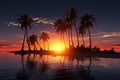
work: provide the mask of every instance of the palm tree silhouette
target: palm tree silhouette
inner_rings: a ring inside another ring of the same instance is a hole
[[[79,35],[83,36],[82,37],[83,45],[83,47],[85,47],[84,36],[85,32],[85,28],[81,26],[83,25],[80,24],[79,29]]]
[[[44,44],[44,51],[45,49],[45,44],[47,41],[48,45],[48,51],[49,49],[49,44],[48,39],[50,39],[49,33],[44,31],[43,31],[40,37],[40,40],[42,40]]]
[[[34,46],[34,50],[36,50],[36,43],[40,46],[38,42],[37,35],[33,34],[32,36],[29,36],[29,40],[32,46],[33,44]]]
[[[88,14],[85,14],[85,15],[81,17],[81,24],[84,28],[88,30],[89,34],[90,46],[89,46],[91,50],[92,46],[91,35],[91,31],[89,30],[93,27],[93,23],[95,23],[96,19],[95,20],[94,15],[90,14],[86,13]]]
[[[72,8],[68,10],[67,11],[65,14],[66,17],[68,22],[70,25],[69,30],[70,28],[71,36],[71,40],[73,48],[74,46],[72,33],[74,33],[72,31],[72,27],[75,27],[77,38],[77,42],[79,47],[79,37],[78,39],[79,35],[78,37],[78,31],[76,25],[76,19],[78,18],[77,15],[76,10],[73,8]]]
[[[71,39],[72,33],[72,29],[70,25],[72,25],[68,22],[70,22],[70,19],[68,17],[64,19],[65,21],[68,34],[68,39],[69,37],[68,41],[69,39],[69,49],[71,47],[71,43],[74,41]]]
[[[29,48],[30,44],[29,46],[28,33],[28,28],[31,28],[31,23],[33,22],[32,17],[27,14],[23,14],[25,15],[20,15],[17,19],[18,27],[19,27],[23,28],[21,29],[24,30],[24,36],[22,46],[22,50],[24,50],[24,49],[25,37],[28,44],[29,49],[30,51],[30,46]]]
[[[54,22],[54,27],[56,31],[61,37],[61,47],[62,45],[62,40],[64,43],[65,47],[66,47],[65,43],[64,34],[67,30],[67,25],[64,19],[59,19]]]

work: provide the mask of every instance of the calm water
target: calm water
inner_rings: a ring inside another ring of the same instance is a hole
[[[120,59],[102,58],[91,58],[75,57],[59,56],[35,55],[34,54],[30,55],[23,55],[25,56],[20,55],[16,55],[12,53],[10,53],[6,51],[0,51],[0,80],[120,80]]]

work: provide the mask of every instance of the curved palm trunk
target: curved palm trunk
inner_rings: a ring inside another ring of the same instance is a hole
[[[79,39],[78,30],[76,26],[76,22],[75,25],[76,32],[77,40],[77,47],[79,47]]]
[[[27,27],[26,27],[24,32],[24,36],[22,46],[22,50],[24,50],[25,39],[26,37],[26,41],[28,45],[29,50],[31,50],[30,45],[29,39],[28,38],[28,34]]]
[[[79,47],[79,37],[78,30],[76,26],[76,20],[74,20],[74,24],[76,32],[77,42],[77,47]]]
[[[28,37],[28,31],[26,26],[26,40],[28,47],[29,52],[31,50],[30,45],[30,43]]]
[[[74,47],[73,39],[73,35],[71,34],[73,34],[72,30],[72,26],[70,29],[71,39],[72,47]]]
[[[60,34],[61,42],[61,50],[62,48],[62,33]]]
[[[91,50],[92,46],[91,35],[90,28],[88,29],[89,35],[90,45],[89,47]]]
[[[29,50],[30,51],[31,51],[30,42],[28,36],[27,38],[27,42]]]
[[[68,38],[69,42],[69,47],[70,49],[70,44],[71,46],[70,41],[70,29],[68,29],[68,36],[69,40]]]
[[[26,34],[26,28],[24,31],[24,36],[22,44],[22,49],[20,50],[24,50],[24,46]]]
[[[83,47],[85,47],[84,37],[83,34],[82,35]]]
[[[66,49],[65,39],[64,38],[64,33],[63,36],[63,40],[65,48]]]
[[[77,39],[77,47],[79,47],[79,38],[78,31],[77,33],[76,31]],[[77,31],[77,29],[75,30]]]
[[[61,33],[61,48],[64,50],[65,47],[66,50],[66,46],[64,37],[64,33]],[[62,42],[64,46],[64,48],[62,47]]]

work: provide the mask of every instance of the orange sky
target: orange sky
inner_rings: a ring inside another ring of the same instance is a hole
[[[67,48],[68,46],[68,41],[66,40],[65,46],[63,42],[62,44],[62,48],[61,45],[61,40],[59,38],[55,38],[54,36],[54,38],[49,40],[49,49],[52,50],[64,50],[66,44]],[[118,46],[113,46],[115,45],[111,46],[113,45],[103,44],[99,45],[101,44],[98,45],[94,44],[94,41],[92,46],[94,46],[92,47],[96,46],[100,48],[102,50],[106,49],[109,50],[112,48],[116,49],[114,50],[120,52],[120,47]],[[16,45],[2,46],[1,45],[0,50],[20,50],[22,45],[21,43],[20,45]],[[89,42],[87,39],[85,44],[87,48],[88,45],[89,47]],[[41,41],[40,43],[42,44],[40,44],[43,49],[43,42]],[[26,43],[25,46],[26,51],[28,48]],[[46,49],[48,49],[48,45],[46,43]],[[75,44],[76,46],[76,43]],[[82,43],[81,42],[81,44],[82,44]],[[32,48],[33,48],[33,47],[32,46]],[[38,48],[39,50],[39,47]]]
[[[16,19],[20,16],[18,15],[22,15],[26,13],[30,14],[36,21],[34,22],[32,26],[32,29],[29,29],[29,35],[34,34],[40,35],[40,32],[45,31],[49,31],[51,35],[50,45],[51,49],[55,49],[55,47],[59,48],[61,48],[56,46],[61,44],[59,43],[55,37],[54,38],[55,31],[53,28],[53,23],[56,19],[63,18],[65,14],[66,10],[70,9],[71,8],[75,8],[79,17],[83,16],[86,12],[87,13],[93,14],[96,19],[96,24],[95,22],[94,27],[91,31],[92,37],[92,42],[93,46],[97,46],[101,48],[102,49],[111,49],[112,47],[115,48],[116,51],[120,51],[120,26],[120,11],[119,9],[120,5],[120,1],[114,1],[112,0],[109,4],[107,0],[101,1],[93,0],[95,1],[77,0],[67,0],[69,1],[63,0],[55,0],[57,1],[46,0],[42,1],[40,0],[36,1],[32,0],[29,1],[29,5],[28,2],[27,0],[24,0],[24,2],[20,0],[11,1],[9,0],[1,0],[0,5],[1,5],[0,10],[1,10],[0,17],[0,50],[4,50],[9,49],[9,50],[14,49],[21,49],[21,42],[23,38],[23,32],[20,28],[16,27],[15,28]],[[89,45],[88,36],[88,32],[86,32],[85,41],[87,46]],[[77,26],[79,26],[79,18],[77,21]],[[66,44],[68,44],[67,38],[66,40]],[[58,37],[58,35],[55,36]],[[75,40],[74,40],[75,42],[77,41]],[[8,44],[10,45],[5,45]],[[47,7],[46,5],[47,3]]]

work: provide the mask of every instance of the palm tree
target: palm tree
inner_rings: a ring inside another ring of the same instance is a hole
[[[68,33],[68,36],[69,40],[68,38],[69,42],[69,49],[71,47],[71,43],[73,40],[71,38],[72,34],[72,30],[69,22],[70,22],[69,18],[65,18],[64,20],[66,24],[66,28]]]
[[[93,27],[93,23],[95,23],[96,19],[95,17],[94,19],[94,15],[90,14],[86,13],[88,14],[85,14],[85,15],[81,17],[81,23],[84,28],[88,30],[90,43],[90,46],[89,46],[91,50],[92,46],[91,35],[91,31],[89,30]]]
[[[43,31],[40,37],[40,40],[42,40],[44,44],[44,51],[45,49],[45,44],[47,41],[48,45],[48,51],[49,49],[49,44],[48,39],[50,39],[49,34],[48,32]]]
[[[38,42],[37,35],[34,35],[33,33],[33,35],[29,37],[29,42],[30,40],[31,45],[34,45],[34,50],[36,50],[36,43],[40,46]]]
[[[17,18],[18,27],[21,27],[23,31],[24,30],[24,38],[23,37],[22,50],[24,50],[25,37],[28,44],[28,47],[31,48],[29,47],[30,45],[29,45],[29,40],[28,40],[28,28],[31,28],[31,24],[33,22],[32,17],[27,14],[21,15]],[[31,50],[29,49],[29,50]]]
[[[64,43],[65,47],[66,47],[65,43],[64,34],[67,30],[67,25],[64,19],[59,19],[54,22],[54,27],[56,31],[61,37],[61,47],[62,45],[62,40]]]
[[[79,29],[79,37],[81,35],[82,36],[83,46],[84,47],[85,47],[84,36],[85,32],[85,28],[81,26],[83,25],[80,24]]]
[[[72,27],[75,27],[76,32],[77,40],[78,45],[76,46],[79,46],[79,40],[78,36],[79,38],[78,34],[78,30],[76,26],[76,19],[78,18],[77,15],[76,10],[73,8],[72,8],[68,10],[67,11],[65,14],[65,15],[68,20],[68,22],[70,25],[69,29],[70,27],[71,37],[72,46],[74,47],[73,39],[72,32]]]

